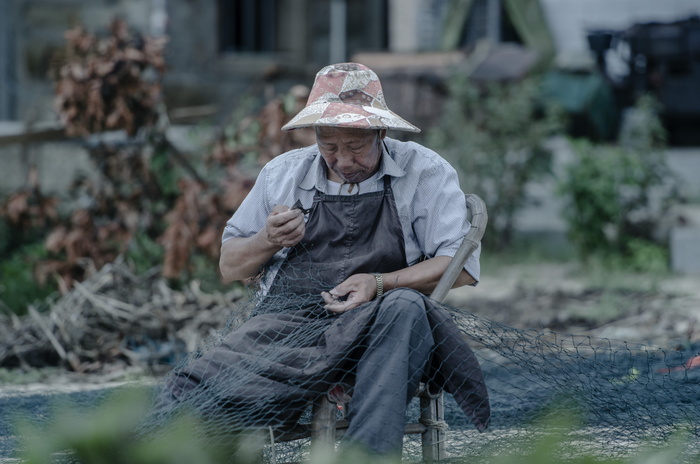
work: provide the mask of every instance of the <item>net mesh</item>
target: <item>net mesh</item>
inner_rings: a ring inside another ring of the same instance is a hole
[[[255,298],[237,308],[226,329],[184,360],[156,389],[154,410],[141,427],[143,437],[167,423],[181,410],[193,411],[206,420],[195,433],[210,441],[230,441],[233,435],[250,434],[265,441],[263,456],[267,462],[295,462],[308,456],[311,445],[309,438],[288,440],[312,419],[312,402],[340,384],[353,399],[337,408],[336,417],[367,420],[367,430],[377,430],[373,420],[381,422],[382,438],[368,440],[379,449],[385,437],[403,436],[402,456],[407,461],[421,461],[421,434],[404,434],[404,421],[397,422],[390,414],[400,414],[408,424],[420,421],[419,398],[412,398],[418,380],[448,386],[456,395],[444,394],[444,420],[426,425],[444,432],[442,445],[447,457],[469,458],[527,449],[555,418],[570,418],[576,427],[567,431],[562,447],[562,457],[582,452],[621,457],[637,452],[643,446],[665,446],[679,433],[690,434],[678,463],[698,458],[700,371],[694,349],[680,351],[587,336],[568,335],[550,331],[517,329],[423,297],[412,291],[401,290],[388,293],[380,302],[369,303],[353,311],[364,316],[332,315],[324,310],[318,294],[303,295],[279,293],[272,298]],[[488,393],[488,401],[478,395],[479,376],[467,353],[450,344],[449,336],[453,328],[472,349],[482,373]],[[411,371],[411,363],[420,363],[424,354],[412,352],[415,346],[429,346],[431,359],[421,379],[412,378],[393,383],[392,376]],[[486,432],[477,431],[479,406],[482,400],[490,403],[490,423]],[[374,382],[355,385],[357,378],[369,372]],[[369,367],[360,362],[369,350],[375,354]],[[376,346],[375,328],[381,327],[381,347]],[[360,443],[365,437],[361,432],[348,430]],[[373,417],[366,408],[389,413]],[[399,325],[397,330],[387,331],[385,325]]]
[[[684,434],[683,454],[673,462],[696,462],[698,457],[700,372],[697,346],[669,349],[614,340],[539,330],[522,330],[470,313],[467,304],[465,308],[428,302],[449,316],[478,359],[489,395],[491,418],[488,430],[481,433],[450,394],[444,394],[444,423],[433,426],[447,426],[443,444],[448,457],[471,460],[500,453],[526,452],[534,446],[532,440],[544,434],[551,418],[571,418],[576,427],[566,430],[560,456],[574,456],[581,452],[617,457],[635,454],[644,446],[665,447],[677,433]],[[252,339],[265,347],[236,368],[228,367],[217,370],[205,387],[197,387],[184,403],[160,404],[160,398],[172,376],[168,376],[153,390],[156,407],[140,426],[139,433],[144,440],[165,427],[172,427],[180,409],[195,410],[204,420],[191,433],[214,445],[231,444],[241,433],[269,441],[272,432],[274,444],[262,444],[265,462],[296,462],[309,455],[311,444],[308,438],[282,442],[282,433],[296,430],[294,420],[303,423],[311,420],[311,401],[319,391],[329,390],[337,379],[321,377],[318,385],[300,385],[299,401],[295,402],[254,389],[240,408],[227,407],[219,399],[240,391],[267,370],[282,360],[292,346],[296,352],[327,331],[333,318],[317,317],[284,337],[273,337],[265,330]],[[52,417],[51,405],[61,391],[59,384],[52,395],[0,395],[0,458],[14,458],[19,450],[10,421],[19,415],[46,422]],[[213,354],[256,313],[260,313],[260,299],[253,297],[234,306],[225,329],[214,334],[197,350],[180,362],[176,371]],[[266,317],[285,315],[318,303],[318,296],[285,298],[283,291],[272,302],[268,298]],[[89,411],[93,405],[109,398],[106,389],[68,394],[75,409]],[[402,457],[409,462],[421,461],[421,435],[403,435]],[[153,313],[135,308],[130,313],[130,324],[137,326],[141,320],[152,321]],[[408,423],[419,420],[419,400],[415,397],[404,412]],[[112,327],[126,313],[105,312],[98,324]],[[421,303],[411,292],[396,300],[407,299],[402,307]],[[351,409],[347,405],[337,412],[339,419]],[[68,312],[62,315],[71,320],[79,316]],[[241,430],[241,426],[254,424],[257,428]],[[131,281],[117,279],[124,288]],[[17,335],[9,334],[7,340],[18,340]]]

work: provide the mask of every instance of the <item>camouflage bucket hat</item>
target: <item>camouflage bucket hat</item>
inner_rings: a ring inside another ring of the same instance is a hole
[[[283,127],[283,132],[298,128],[322,126],[373,129],[390,129],[420,133],[420,129],[393,113],[386,105],[381,85],[377,75],[370,69],[363,65],[355,63],[342,63],[327,66],[318,72],[305,108]]]

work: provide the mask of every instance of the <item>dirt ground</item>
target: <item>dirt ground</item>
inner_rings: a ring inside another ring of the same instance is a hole
[[[518,328],[537,329],[548,329],[558,332],[587,335],[672,349],[688,347],[700,341],[700,276],[682,275],[653,276],[586,271],[577,263],[540,263],[505,266],[494,270],[482,269],[482,280],[476,288],[468,287],[452,290],[445,302],[480,316]]]
[[[494,269],[482,268],[482,279],[478,286],[452,290],[445,299],[448,304],[494,321],[521,329],[546,329],[561,333],[583,335],[649,345],[666,349],[684,349],[700,343],[700,276],[667,275],[663,277],[628,274],[600,273],[584,270],[579,263],[531,263],[501,266]],[[168,370],[152,372],[145,368],[114,366],[108,372],[97,375],[83,375],[52,369],[23,378],[0,382],[0,397],[18,394],[29,394],[61,390],[69,391],[94,388],[137,379],[152,383]]]

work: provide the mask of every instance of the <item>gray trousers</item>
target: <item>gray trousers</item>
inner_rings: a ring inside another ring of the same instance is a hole
[[[363,342],[366,348],[357,365],[354,392],[348,408],[349,427],[343,439],[345,444],[359,445],[372,452],[383,454],[400,453],[404,434],[406,408],[415,394],[426,369],[434,343],[426,313],[425,302],[418,293],[399,289],[386,295],[378,310],[376,318]]]

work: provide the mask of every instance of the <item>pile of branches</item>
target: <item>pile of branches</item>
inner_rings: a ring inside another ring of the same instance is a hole
[[[54,75],[56,95],[54,105],[69,135],[82,136],[107,130],[124,130],[132,136],[140,127],[152,124],[156,118],[156,109],[161,97],[161,76],[165,69],[164,50],[166,39],[147,37],[131,33],[123,20],[115,19],[110,25],[110,36],[101,39],[79,26],[64,33],[67,43],[64,56],[55,58]]]
[[[82,373],[101,372],[116,365],[145,367],[172,366],[188,353],[202,347],[207,340],[216,336],[227,323],[236,323],[247,317],[244,302],[249,301],[241,287],[228,293],[206,293],[201,290],[197,281],[192,281],[181,291],[174,291],[167,285],[157,269],[137,277],[125,264],[117,262],[106,265],[96,274],[82,283],[76,283],[73,289],[54,304],[48,312],[40,313],[31,305],[27,315],[19,317],[12,313],[0,315],[0,367],[18,367],[29,368],[60,366]]]

